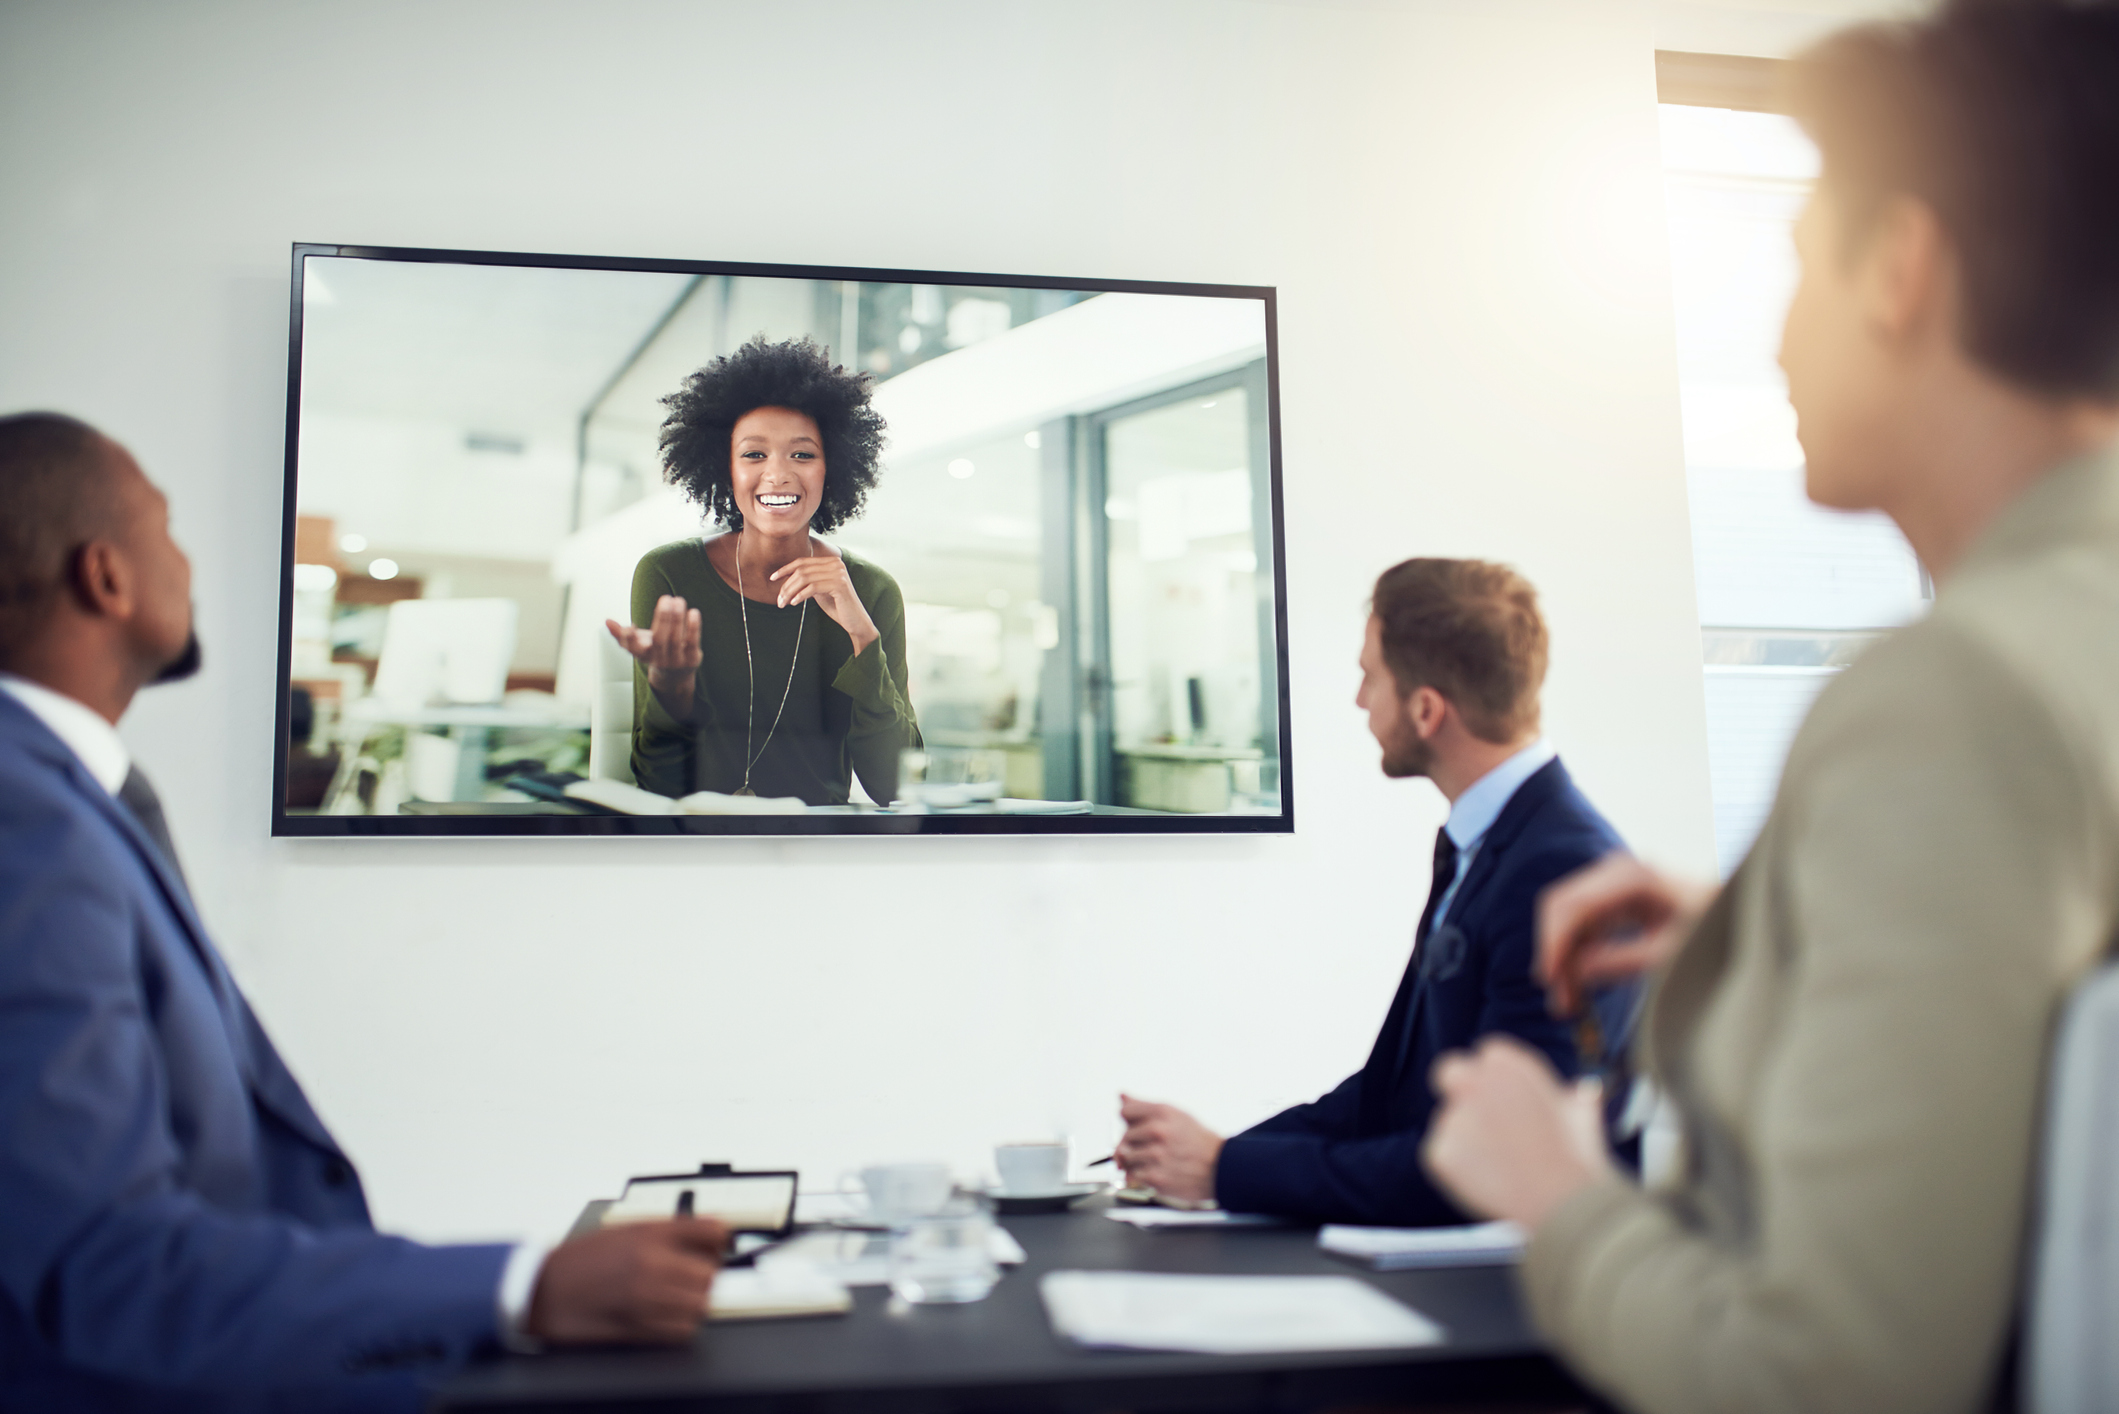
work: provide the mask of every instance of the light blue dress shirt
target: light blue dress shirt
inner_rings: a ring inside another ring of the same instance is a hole
[[[1455,873],[1437,909],[1432,927],[1439,930],[1484,838],[1516,792],[1535,773],[1557,757],[1556,749],[1541,737],[1492,768],[1456,799],[1444,827],[1458,851]]]

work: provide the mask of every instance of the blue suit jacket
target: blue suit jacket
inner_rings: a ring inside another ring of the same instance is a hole
[[[1437,1056],[1494,1032],[1508,1033],[1543,1052],[1566,1077],[1579,1071],[1571,1024],[1549,1014],[1544,991],[1531,977],[1537,896],[1547,885],[1623,844],[1555,759],[1528,778],[1504,807],[1478,849],[1441,924],[1410,961],[1364,1069],[1315,1102],[1293,1107],[1226,1141],[1216,1167],[1216,1199],[1229,1210],[1278,1214],[1308,1221],[1410,1226],[1456,1223],[1470,1220],[1434,1187],[1418,1156],[1435,1105],[1428,1074]],[[1630,988],[1608,991],[1597,1004],[1607,1037],[1621,1037],[1629,1025],[1634,992]]]
[[[107,795],[64,744],[14,698],[0,691],[0,1410],[167,1411],[417,1407],[412,1371],[457,1360],[496,1337],[496,1293],[506,1246],[432,1248],[374,1233],[358,1178],[245,1003],[200,924],[182,881],[125,807]]]

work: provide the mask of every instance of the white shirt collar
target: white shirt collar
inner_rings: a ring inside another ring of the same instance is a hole
[[[1521,786],[1535,773],[1557,757],[1556,749],[1542,736],[1492,768],[1455,800],[1444,827],[1463,856],[1480,842]]]
[[[75,699],[15,675],[0,672],[0,687],[41,720],[79,759],[87,772],[113,796],[117,795],[131,769],[131,756],[115,728],[96,711]]]

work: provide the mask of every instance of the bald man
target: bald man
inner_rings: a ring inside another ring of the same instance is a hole
[[[115,729],[138,689],[197,671],[189,563],[170,535],[167,502],[123,448],[71,418],[37,412],[0,419],[0,1408],[131,1411],[416,1409],[419,1376],[504,1344],[687,1340],[701,1316],[726,1235],[708,1220],[615,1228],[557,1246],[425,1246],[373,1231],[357,1172],[305,1098],[211,943],[191,900],[156,798]]]

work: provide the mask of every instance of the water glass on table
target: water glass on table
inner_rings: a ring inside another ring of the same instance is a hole
[[[999,750],[980,748],[922,747],[900,752],[898,796],[892,807],[904,813],[964,812],[992,813],[1005,791],[1007,757]]]
[[[891,1239],[889,1262],[890,1285],[895,1297],[914,1304],[970,1303],[983,1299],[999,1280],[999,1268],[993,1253],[993,1218],[983,1201],[962,1193],[950,1199],[939,1211],[912,1219],[897,1229]]]

